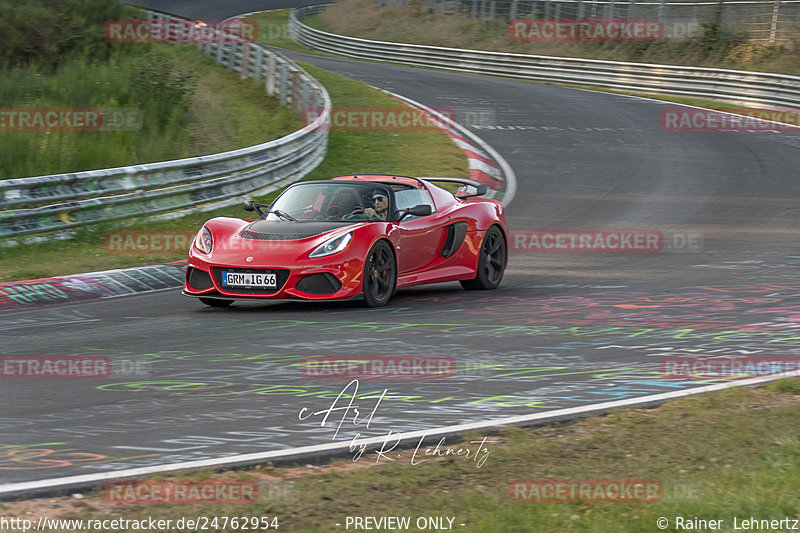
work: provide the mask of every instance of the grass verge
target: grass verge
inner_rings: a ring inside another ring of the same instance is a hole
[[[66,274],[150,264],[185,259],[186,250],[164,253],[147,248],[132,250],[122,245],[119,251],[132,253],[111,253],[105,248],[104,234],[117,229],[128,231],[154,231],[162,233],[191,232],[198,230],[205,221],[215,216],[243,217],[249,215],[236,205],[211,211],[191,214],[178,219],[161,221],[129,220],[122,228],[118,225],[100,225],[81,230],[75,239],[25,245],[12,248],[0,248],[0,282],[57,276]],[[328,152],[324,162],[306,179],[324,179],[338,175],[368,173],[395,173],[405,175],[440,175],[462,177],[469,177],[467,159],[446,134],[440,131],[335,131],[330,131]],[[403,103],[361,83],[308,65],[301,65],[328,89],[335,108],[372,108],[405,107]],[[256,199],[268,202],[275,194]]]
[[[657,531],[656,522],[661,516],[669,521],[669,531],[708,530],[704,527],[676,528],[676,518],[723,520],[722,531],[734,531],[734,516],[742,526],[742,519],[795,519],[800,508],[800,441],[795,421],[800,413],[800,378],[781,380],[758,388],[740,387],[691,398],[670,401],[656,408],[631,408],[566,424],[529,428],[508,428],[489,438],[487,459],[480,469],[471,457],[423,455],[426,449],[433,449],[438,439],[425,440],[411,465],[413,449],[404,450],[393,462],[376,463],[377,454],[370,449],[356,462],[349,456],[326,464],[295,467],[260,467],[242,471],[184,473],[159,479],[191,483],[208,479],[257,482],[260,489],[257,502],[234,505],[124,505],[105,502],[102,491],[94,491],[79,501],[69,497],[0,504],[4,516],[80,518],[123,517],[128,518],[198,516],[278,517],[280,531],[313,533],[343,530],[347,516],[453,517],[455,530],[473,533],[513,533],[548,531],[615,533],[621,531]],[[557,496],[550,503],[513,501],[508,493],[511,482],[530,479],[569,480],[650,480],[664,487],[659,502],[621,502],[617,497],[608,502],[565,502]],[[440,449],[475,448],[485,435],[475,434],[458,442],[449,438]]]
[[[259,41],[269,45],[289,50],[300,52],[311,53],[317,55],[327,55],[323,53],[295,42],[289,35],[288,30],[288,24],[290,9],[282,9],[280,10],[269,11],[249,16],[247,20],[257,25],[259,34]]]
[[[383,7],[373,0],[341,0],[318,15],[303,21],[308,25],[329,32],[367,39],[430,45],[435,46],[540,55],[589,58],[593,59],[715,67],[800,75],[800,41],[796,37],[790,41],[773,45],[750,41],[742,34],[726,32],[711,22],[705,26],[702,34],[687,40],[667,40],[655,42],[606,42],[592,43],[570,42],[515,42],[509,36],[508,21],[501,19],[473,19],[463,16],[445,16],[434,14],[420,2],[410,2],[406,5]]]
[[[35,66],[17,69],[3,69],[0,73],[0,96],[6,108],[121,108],[134,109],[141,113],[140,119],[130,123],[130,131],[28,131],[0,130],[0,178],[12,178],[72,172],[176,159],[232,150],[276,139],[301,127],[299,114],[278,105],[277,98],[267,96],[261,87],[214,64],[213,60],[190,45],[132,45],[126,46],[142,48],[118,52],[105,62],[95,63],[82,60],[68,63],[52,74],[43,73]]]

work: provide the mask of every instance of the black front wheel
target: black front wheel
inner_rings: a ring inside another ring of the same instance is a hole
[[[215,307],[226,307],[231,305],[235,300],[218,299],[214,298],[199,298],[200,302],[208,306]]]
[[[369,251],[366,257],[363,275],[363,282],[364,304],[369,307],[379,307],[385,305],[389,300],[394,292],[396,284],[396,262],[390,246],[386,241],[378,241]]]
[[[460,281],[463,288],[470,290],[485,290],[497,288],[502,280],[506,264],[506,240],[504,235],[500,229],[496,226],[491,226],[485,235],[481,246],[477,270],[475,279],[465,280]]]

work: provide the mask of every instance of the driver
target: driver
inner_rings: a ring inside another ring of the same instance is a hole
[[[375,190],[372,195],[372,198],[375,208],[369,207],[364,210],[364,213],[368,219],[375,220],[387,220],[388,216],[388,209],[389,199],[385,192],[381,190]]]

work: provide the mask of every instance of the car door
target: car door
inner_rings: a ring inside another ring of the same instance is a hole
[[[408,216],[404,218],[398,224],[400,239],[400,247],[398,253],[398,271],[401,275],[423,270],[434,262],[440,255],[446,233],[446,225],[449,217],[443,216],[435,212],[435,207],[429,193],[423,189],[409,188],[395,191],[395,209],[398,211],[419,205],[429,205],[432,211],[432,215],[422,216]]]

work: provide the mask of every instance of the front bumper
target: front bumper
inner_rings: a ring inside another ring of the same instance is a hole
[[[363,260],[352,258],[343,261],[331,262],[329,258],[309,259],[306,265],[294,265],[290,267],[265,264],[251,266],[216,264],[194,255],[189,258],[183,292],[185,296],[230,299],[266,299],[345,300],[358,297],[362,292]],[[233,287],[222,285],[222,271],[241,273],[256,273],[271,272],[276,273],[277,283],[276,289],[262,288]]]

